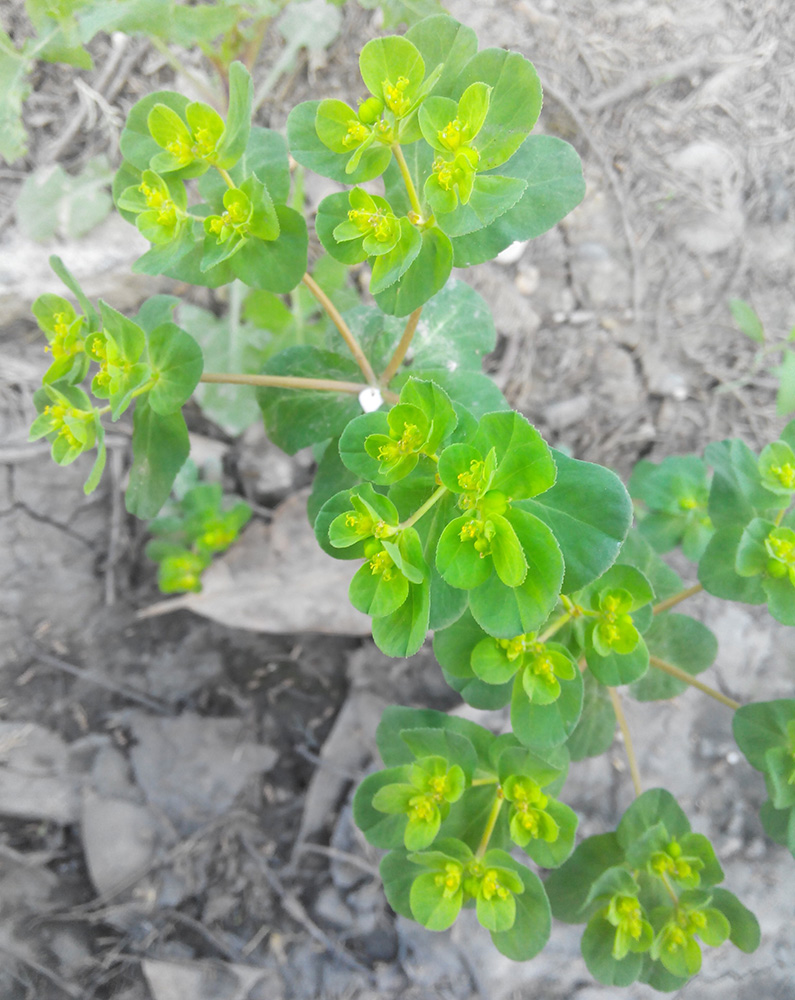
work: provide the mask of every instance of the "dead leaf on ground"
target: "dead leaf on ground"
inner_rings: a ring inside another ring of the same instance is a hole
[[[291,497],[278,507],[270,524],[252,523],[229,552],[215,561],[204,575],[202,593],[179,596],[153,605],[139,613],[139,617],[150,617],[181,609],[188,609],[227,626],[268,633],[290,633],[313,632],[348,635],[368,635],[371,630],[370,619],[351,607],[347,594],[350,581],[359,564],[356,560],[335,560],[321,550],[306,516],[307,491],[303,491]]]

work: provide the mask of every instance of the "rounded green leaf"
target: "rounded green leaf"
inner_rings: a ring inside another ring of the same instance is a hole
[[[366,44],[360,53],[359,62],[360,71],[365,85],[372,94],[385,102],[388,107],[401,117],[406,113],[399,112],[399,103],[393,106],[390,102],[390,85],[399,89],[399,82],[402,78],[406,80],[406,85],[402,90],[403,97],[410,104],[417,94],[425,76],[425,65],[420,53],[413,43],[403,36],[387,36],[373,39]]]
[[[480,169],[489,170],[502,164],[514,154],[536,123],[542,105],[542,92],[537,73],[531,63],[521,55],[502,49],[485,49],[476,54],[463,69],[457,81],[455,98],[459,99],[471,84],[484,81],[491,89],[488,111],[475,143],[480,155]]]
[[[256,238],[249,238],[231,260],[231,265],[234,275],[251,287],[278,293],[288,292],[296,287],[306,271],[307,263],[308,234],[303,217],[292,209],[279,205],[274,208],[279,225],[280,233],[278,240],[266,241]]]
[[[585,186],[580,159],[575,149],[569,144],[555,137],[538,135],[528,137],[510,159],[499,168],[500,175],[516,178],[527,184],[519,200],[485,228],[452,238],[455,267],[467,267],[492,259],[514,242],[531,239],[549,230],[581,202],[585,192]],[[480,179],[489,176],[480,174]]]
[[[156,327],[148,337],[148,353],[155,383],[149,393],[149,404],[155,412],[164,415],[180,408],[189,398],[198,384],[203,367],[203,357],[200,347],[192,337],[174,323],[167,322]]]
[[[528,961],[542,950],[549,937],[551,926],[551,919],[549,901],[539,877],[505,853],[498,852],[503,855],[502,860],[503,867],[513,870],[522,880],[524,891],[515,897],[516,903],[515,918],[511,929],[501,932],[491,932],[492,942],[502,954],[514,961]]]
[[[436,883],[443,878],[438,872],[427,872],[415,878],[410,891],[410,904],[412,916],[428,930],[439,931],[445,930],[454,924],[463,903],[463,888],[453,892]]]
[[[490,488],[502,490],[512,501],[532,497],[547,490],[554,484],[556,476],[556,466],[550,449],[537,430],[520,414],[515,411],[503,411],[488,414],[481,419],[477,433],[472,443],[484,456],[494,447],[497,458],[497,469]]]
[[[375,572],[368,560],[357,572],[352,579],[349,590],[349,598],[354,608],[374,618],[379,618],[389,615],[400,607],[408,597],[409,583],[401,573],[393,569],[391,574]]]
[[[583,934],[581,945],[582,954],[589,971],[597,981],[609,986],[627,986],[636,981],[640,974],[644,960],[642,954],[629,953],[619,960],[613,958],[613,948],[617,929],[602,916],[598,914],[591,918]]]
[[[583,678],[577,670],[572,680],[560,680],[560,693],[557,699],[547,704],[532,703],[528,697],[520,674],[514,680],[511,701],[511,725],[515,734],[524,745],[542,751],[563,744],[575,730],[583,708]]]
[[[287,135],[290,152],[298,163],[322,175],[344,184],[359,184],[380,176],[389,164],[392,157],[391,149],[378,142],[374,143],[363,152],[355,168],[349,173],[345,171],[351,155],[335,153],[322,142],[316,130],[316,118],[319,101],[307,101],[296,106],[290,113],[287,123]]]
[[[429,626],[430,602],[430,586],[428,582],[409,584],[408,595],[400,607],[388,615],[374,618],[372,625],[373,639],[380,650],[390,657],[406,657],[414,655],[424,644]]]
[[[508,588],[495,573],[470,593],[470,608],[475,619],[489,634],[504,638],[509,638],[538,629],[554,608],[558,598],[564,569],[562,556],[552,533],[542,521],[522,510],[510,509],[505,516],[512,526],[521,545],[529,569],[522,585]]]
[[[386,313],[397,316],[406,316],[425,303],[443,287],[449,278],[452,267],[452,247],[448,238],[437,226],[422,230],[420,249],[410,266],[397,281],[375,295],[376,301],[381,309]]]
[[[402,846],[407,817],[402,811],[388,812],[377,809],[372,802],[381,791],[390,787],[404,787],[409,780],[409,766],[401,766],[379,771],[366,777],[359,785],[353,798],[353,814],[355,823],[364,834],[368,842],[379,848],[390,848]]]

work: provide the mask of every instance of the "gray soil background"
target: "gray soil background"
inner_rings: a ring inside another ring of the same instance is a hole
[[[226,487],[244,492],[257,508],[245,553],[225,560],[222,570],[244,587],[254,564],[267,603],[240,612],[219,601],[142,620],[135,613],[158,601],[153,569],[143,557],[144,530],[122,510],[130,431],[114,427],[108,469],[97,493],[83,497],[84,466],[56,469],[45,446],[26,444],[33,394],[47,363],[28,306],[41,291],[59,291],[45,261],[58,252],[92,294],[127,312],[172,283],[132,276],[128,266],[143,249],[132,228],[113,215],[79,241],[30,242],[14,223],[13,201],[27,172],[57,162],[73,173],[94,153],[113,153],[122,117],[139,95],[173,83],[173,71],[142,39],[94,42],[95,71],[42,65],[25,112],[32,136],[29,157],[0,171],[0,996],[9,1000],[113,997],[122,1000],[471,1000],[646,1000],[657,993],[639,985],[622,991],[594,984],[579,955],[579,929],[555,924],[548,948],[525,966],[501,958],[468,911],[451,932],[434,935],[393,915],[382,898],[375,853],[357,834],[350,817],[350,790],[374,762],[373,736],[383,705],[396,702],[459,710],[427,649],[408,661],[387,661],[346,614],[339,581],[305,541],[302,506],[310,462],[276,454],[256,428],[232,441],[192,410],[197,452],[209,466],[222,460]],[[795,7],[786,0],[449,2],[448,11],[478,32],[480,43],[515,48],[536,63],[547,96],[538,129],[572,141],[583,158],[588,189],[582,206],[513,260],[458,273],[491,303],[500,340],[487,367],[511,401],[557,446],[628,475],[638,458],[698,451],[709,441],[737,435],[757,449],[776,437],[775,378],[764,368],[749,378],[755,348],[731,324],[726,300],[737,295],[752,301],[772,339],[783,339],[795,320]],[[730,711],[690,690],[670,703],[625,703],[646,787],[665,786],[678,797],[696,829],[713,839],[729,887],[760,917],[763,945],[751,956],[730,947],[706,949],[702,974],[675,995],[686,1000],[790,1000],[795,994],[795,880],[791,855],[765,839],[756,814],[765,788],[732,743]],[[792,696],[795,658],[792,635],[757,609],[700,596],[691,607],[717,634],[721,648],[709,680],[739,701]],[[321,60],[300,58],[263,107],[258,122],[280,128],[292,104],[311,95],[358,97],[354,53],[378,31],[379,14],[348,3],[340,36]],[[612,828],[633,794],[619,739],[607,755],[572,766],[563,798],[580,813],[582,836]],[[22,3],[4,0],[0,10],[5,28],[20,29]],[[332,600],[327,607],[298,597],[311,578]],[[281,42],[274,33],[257,64],[263,77]],[[312,204],[329,190],[323,179],[307,179]],[[318,635],[320,617],[338,623],[337,634]],[[464,711],[496,729],[507,720]]]

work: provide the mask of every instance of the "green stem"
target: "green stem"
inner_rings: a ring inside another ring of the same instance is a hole
[[[422,504],[420,508],[405,521],[400,524],[400,529],[411,527],[415,523],[429,510],[435,505],[448,490],[446,486],[442,485]]]
[[[630,732],[619,694],[614,688],[608,687],[608,691],[618,723],[624,739],[625,750],[636,796],[640,796],[642,792],[642,783],[639,769]]]
[[[699,582],[690,587],[683,590],[660,602],[654,606],[652,610],[655,615],[667,610],[690,597],[703,591],[703,587]]]
[[[411,313],[407,322],[400,340],[388,364],[381,375],[380,384],[387,386],[398,370],[409,348],[416,330],[423,307],[421,305]]]
[[[670,883],[665,872],[660,872],[659,875],[665,887],[665,888],[678,911],[679,899],[677,894]]]
[[[412,178],[401,147],[399,143],[395,143],[390,147],[396,160],[406,188],[412,208],[418,219],[422,219],[422,209]]]
[[[374,387],[377,383],[377,379],[368,359],[365,355],[355,336],[331,300],[310,275],[307,273],[303,276],[302,281],[324,309],[340,333],[369,385]]]
[[[496,796],[486,823],[483,834],[475,855],[480,860],[486,852],[491,837],[493,833],[504,798],[502,788],[498,786]]]
[[[495,784],[498,782],[498,778],[496,777],[480,778],[471,780],[471,787],[481,786],[491,784]]]
[[[199,382],[217,384],[233,384],[315,391],[328,391],[354,394],[358,395],[367,386],[362,383],[291,376],[259,375],[236,373],[203,373]]]
[[[235,184],[227,170],[221,167],[216,165],[216,168],[226,183],[228,187],[232,189],[236,188]]]
[[[699,690],[733,710],[740,708],[741,704],[699,680],[680,668],[651,654],[649,658],[650,665]]]
[[[785,507],[780,510],[776,517],[774,522],[776,527],[780,526],[784,516],[789,508]]]
[[[538,637],[537,641],[542,644],[548,641],[553,636],[572,618],[572,612],[566,612],[557,619]]]

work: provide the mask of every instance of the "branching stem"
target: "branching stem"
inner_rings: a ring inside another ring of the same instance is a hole
[[[740,708],[741,704],[699,680],[680,668],[653,655],[649,657],[650,665],[699,690],[733,710]]]
[[[399,143],[395,143],[391,147],[407,190],[412,209],[419,218],[422,218],[422,208],[407,164],[401,147]]]
[[[681,591],[662,601],[655,605],[652,610],[655,615],[670,609],[685,600],[703,591],[703,586],[699,583],[692,586]]]
[[[442,485],[435,492],[405,521],[400,524],[400,528],[407,528],[412,526],[429,510],[437,503],[448,490],[446,486]]]
[[[639,769],[630,732],[619,693],[613,687],[608,687],[608,692],[611,699],[616,717],[624,739],[625,750],[636,796],[642,795],[642,783]]]
[[[537,641],[542,644],[546,642],[551,638],[571,619],[572,615],[570,612],[566,612],[557,619],[540,635],[538,637]]]
[[[234,189],[236,186],[229,173],[226,169],[216,165],[216,168],[230,189]]]
[[[398,370],[409,348],[416,330],[423,307],[421,306],[411,313],[407,322],[400,340],[387,366],[382,373],[380,380],[381,385],[387,386]]]
[[[375,386],[377,382],[376,376],[369,362],[355,336],[344,319],[330,299],[308,272],[303,276],[302,281],[321,305],[340,333],[369,385]]]
[[[493,833],[504,798],[502,788],[498,786],[495,799],[486,823],[482,837],[476,852],[476,856],[479,860],[485,854],[491,837]]]
[[[358,395],[367,386],[362,383],[292,376],[262,375],[235,373],[203,373],[199,381],[206,383],[250,385],[254,386],[316,391],[328,391],[354,394]]]

